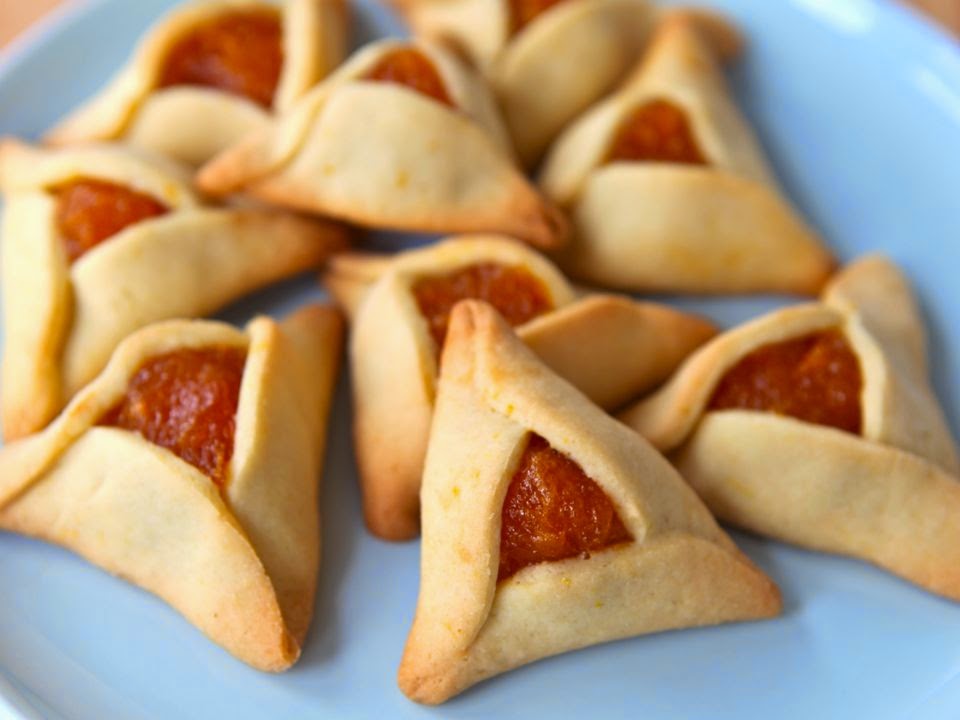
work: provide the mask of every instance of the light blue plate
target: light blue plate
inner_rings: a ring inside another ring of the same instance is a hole
[[[417,593],[418,544],[390,545],[372,539],[363,531],[349,433],[350,413],[344,380],[336,403],[323,495],[324,555],[314,624],[301,662],[284,676],[263,675],[235,661],[158,600],[57,548],[0,533],[0,697],[0,716],[85,719],[178,718],[552,718],[960,718],[960,608],[856,561],[810,553],[739,535],[735,539],[781,585],[785,599],[785,615],[775,621],[670,633],[613,643],[537,663],[487,682],[436,710],[409,703],[396,688],[395,675]],[[881,248],[902,264],[918,288],[931,330],[935,386],[956,431],[960,420],[960,190],[960,54],[950,40],[896,6],[873,0],[724,0],[714,3],[732,13],[751,37],[750,52],[734,71],[734,87],[794,199],[844,258]],[[171,3],[166,0],[104,0],[75,11],[13,50],[0,68],[0,131],[33,137],[100,85],[127,54],[136,36]],[[224,316],[239,323],[256,311],[280,312],[318,292],[307,278],[247,300]],[[729,324],[775,306],[776,300],[686,301],[680,302]],[[368,0],[361,3],[357,41],[401,31],[396,21]]]

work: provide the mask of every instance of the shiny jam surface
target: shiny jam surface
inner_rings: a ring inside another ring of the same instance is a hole
[[[796,339],[771,344],[760,348],[746,356],[724,376],[714,393],[709,405],[710,410],[744,409],[768,412],[791,416],[810,423],[825,425],[856,434],[861,432],[861,400],[862,378],[858,359],[841,333],[834,330],[809,335]]]
[[[136,192],[120,185],[93,179],[81,178],[52,189],[56,200],[56,223],[70,261],[74,261],[99,244],[132,224],[167,213],[169,209],[150,196]]]
[[[142,365],[131,379],[125,397],[102,418],[99,424],[127,429],[138,433],[148,440],[171,451],[206,474],[220,487],[224,484],[233,450],[235,427],[240,388],[246,357],[245,351],[234,348],[204,348],[179,350],[151,358]]]
[[[549,292],[540,280],[524,269],[506,266],[494,263],[480,263],[465,267],[445,276],[423,278],[414,285],[413,291],[421,313],[428,323],[431,334],[438,347],[442,347],[446,336],[451,311],[459,301],[467,299],[483,300],[493,306],[511,326],[520,325],[552,309]]]
[[[394,50],[385,55],[364,77],[368,80],[392,83],[402,85],[443,104],[453,107],[453,103],[448,94],[444,82],[431,61],[421,52],[413,48],[403,47]]]
[[[632,537],[623,524],[610,500],[598,484],[589,478],[577,464],[553,448],[540,436],[532,435],[509,487],[503,505],[498,580],[506,579],[528,565],[586,555],[613,545],[632,541]]]
[[[510,0],[512,14],[513,32],[516,33],[543,13],[564,0]]]
[[[234,95],[245,97],[266,108],[271,108],[283,65],[282,25],[278,12],[263,9],[233,12],[198,25],[173,45],[166,58],[158,83],[159,87],[190,85],[212,87]]]
[[[682,108],[666,100],[654,100],[644,104],[632,112],[621,125],[608,153],[607,162],[624,161],[706,165],[707,161],[700,150],[688,120]]]

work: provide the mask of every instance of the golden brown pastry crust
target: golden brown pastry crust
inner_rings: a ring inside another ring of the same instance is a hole
[[[924,325],[909,287],[896,265],[875,255],[851,264],[825,290],[822,303],[793,307],[767,315],[721,335],[695,353],[661,390],[624,412],[620,418],[662,450],[671,451],[679,469],[719,517],[754,531],[805,546],[865,558],[934,592],[960,600],[960,574],[956,572],[958,530],[953,519],[960,508],[960,463],[955,443],[927,379]],[[857,435],[768,413],[706,409],[717,383],[742,357],[760,346],[829,329],[841,331],[858,359],[864,384],[861,395],[862,433]]]
[[[40,430],[103,367],[116,345],[131,332],[152,322],[171,318],[204,316],[252,290],[321,263],[331,253],[346,246],[345,232],[335,225],[266,211],[204,207],[191,191],[187,173],[177,165],[118,146],[96,145],[45,152],[9,139],[0,144],[0,185],[5,193],[2,254],[5,341],[2,377],[2,413],[4,436],[9,440]],[[107,180],[150,195],[171,209],[168,214],[139,222],[111,237],[71,264],[67,260],[55,223],[56,203],[49,190],[76,177]]]
[[[543,657],[609,640],[669,629],[778,615],[782,604],[776,586],[735,548],[699,500],[659,454],[550,371],[525,348],[490,307],[472,300],[456,306],[445,348],[422,491],[423,527],[420,597],[398,676],[400,688],[416,702],[438,704],[481,680]],[[540,434],[557,450],[574,459],[610,498],[634,541],[579,558],[528,566],[504,581],[497,583],[502,502],[530,432]]]
[[[336,257],[323,281],[352,319],[351,360],[355,406],[355,442],[367,524],[374,534],[394,541],[415,537],[419,526],[418,492],[432,413],[436,372],[436,347],[417,305],[411,288],[418,278],[445,274],[475,263],[497,263],[526,269],[548,288],[555,309],[520,326],[517,333],[553,370],[579,387],[593,400],[608,408],[619,407],[665,380],[683,358],[715,333],[710,323],[665,307],[602,294],[577,300],[572,288],[552,265],[534,251],[508,239],[491,236],[466,236],[443,241],[426,249],[407,252],[388,260],[379,256],[348,254]]]
[[[704,30],[705,22],[688,13],[668,13],[661,22],[644,60],[622,89],[588,111],[558,139],[546,161],[539,181],[547,196],[571,212],[575,236],[559,261],[573,276],[604,286],[635,290],[706,292],[775,291],[813,294],[821,288],[833,268],[833,261],[819,239],[782,197],[756,138],[730,97],[718,61],[725,41],[720,30]],[[638,107],[649,101],[666,101],[684,110],[708,166],[700,166],[655,162],[606,162],[607,154],[621,123]]]
[[[5,446],[0,453],[0,527],[61,544],[110,572],[123,577],[164,599],[217,643],[258,670],[283,671],[297,660],[312,614],[319,558],[319,524],[316,507],[327,416],[339,358],[343,323],[334,309],[315,306],[303,309],[279,324],[267,318],[254,319],[244,331],[209,321],[170,321],[145,328],[121,343],[108,366],[44,432]],[[236,422],[235,448],[222,495],[211,479],[170,452],[129,431],[94,425],[125,393],[129,379],[146,358],[179,349],[212,346],[238,347],[247,351]]]
[[[244,98],[210,88],[183,86],[156,89],[156,79],[172,46],[185,33],[197,25],[230,12],[260,8],[278,8],[282,19],[284,63],[274,100],[273,111],[284,112],[340,63],[346,52],[348,11],[344,0],[288,0],[284,3],[261,0],[205,0],[182,5],[157,22],[142,39],[128,62],[98,95],[65,119],[44,138],[53,146],[95,141],[125,141],[197,166],[250,133],[268,126],[271,112]]]
[[[636,301],[621,295],[590,294],[553,312],[536,318],[517,329],[518,336],[556,373],[576,387],[593,402],[606,410],[614,410],[651,390],[670,376],[683,359],[716,334],[716,328],[704,319],[656,303]]]
[[[566,237],[566,219],[542,197],[513,164],[506,135],[493,100],[482,80],[451,52],[434,43],[382,40],[363,47],[334,74],[313,90],[269,128],[221,154],[199,171],[197,182],[202,189],[215,195],[242,192],[272,203],[349,220],[360,225],[429,232],[503,232],[541,246],[556,246]],[[407,87],[362,79],[389,52],[411,46],[431,60],[456,108],[450,108]]]

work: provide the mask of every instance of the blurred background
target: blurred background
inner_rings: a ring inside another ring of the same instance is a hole
[[[0,46],[4,45],[28,27],[57,6],[67,4],[70,0],[0,0]],[[934,18],[956,35],[960,37],[960,0],[899,0],[910,4]]]
[[[0,45],[4,45],[30,25],[59,5],[64,4],[70,0],[0,0]]]
[[[960,0],[912,0],[912,4],[938,20],[948,28],[956,35],[960,35]]]

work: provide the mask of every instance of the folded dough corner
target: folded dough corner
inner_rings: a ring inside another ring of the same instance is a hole
[[[339,360],[343,321],[334,309],[309,305],[280,323],[260,316],[242,330],[212,321],[167,321],[140,330],[119,345],[106,369],[43,431],[0,448],[0,527],[65,546],[98,566],[159,596],[209,637],[244,662],[264,671],[283,671],[297,661],[312,617],[319,562],[318,476],[322,466],[328,413]],[[224,354],[242,357],[242,375],[229,384],[214,377]],[[235,416],[217,419],[209,398],[217,394],[236,404]],[[212,446],[220,449],[225,472],[215,475],[207,465]],[[152,393],[140,393],[160,378]],[[136,390],[136,402],[123,403]]]
[[[736,47],[716,22],[708,23],[696,13],[670,11],[662,15],[643,60],[621,88],[578,118],[554,143],[538,179],[546,195],[572,215],[572,240],[558,256],[559,264],[574,277],[600,286],[639,291],[726,293],[763,291],[814,294],[820,290],[835,266],[821,240],[782,195],[753,132],[733,101],[719,62]]]
[[[736,548],[699,499],[658,452],[545,367],[488,305],[470,300],[455,307],[444,352],[422,490],[423,531],[420,592],[414,621],[398,673],[399,688],[415,701],[436,705],[485,679],[538,659],[601,642],[664,630],[771,617],[781,612],[779,589]],[[565,538],[575,534],[579,541],[561,549],[555,545],[549,508],[541,513],[523,499],[545,483],[552,489],[546,496],[564,495],[574,510],[566,514]]]
[[[725,332],[693,353],[664,387],[620,414],[621,419],[670,456],[686,479],[721,519],[763,535],[810,548],[863,558],[933,592],[960,601],[960,465],[956,445],[929,382],[924,323],[906,278],[889,259],[870,255],[847,266],[827,287],[820,302],[782,309]]]
[[[691,351],[715,334],[713,326],[699,318],[662,305],[599,293],[580,297],[555,266],[537,252],[506,237],[477,235],[448,238],[428,247],[387,257],[354,253],[337,255],[324,275],[324,283],[352,319],[350,351],[354,401],[354,437],[367,526],[377,536],[396,541],[415,537],[420,527],[419,493],[436,391],[438,364],[451,311],[459,300],[478,299],[492,303],[516,327],[518,335],[552,369],[606,409],[617,409],[663,382]]]
[[[145,325],[167,319],[205,316],[254,290],[323,263],[329,255],[347,245],[346,231],[336,224],[262,209],[220,207],[202,203],[192,190],[187,169],[145,151],[112,144],[91,144],[47,151],[9,139],[0,144],[0,186],[6,200],[2,223],[2,280],[5,334],[2,373],[2,417],[4,436],[8,441],[35,432],[45,426],[106,364],[113,350],[126,336]],[[118,207],[127,209],[121,218]]]
[[[152,150],[196,167],[249,133],[266,126],[273,115],[284,111],[337,66],[345,55],[350,12],[345,0],[286,0],[280,4],[261,0],[204,0],[177,7],[151,27],[139,41],[127,63],[98,94],[59,123],[45,136],[46,143],[59,146],[96,141],[119,141]]]
[[[222,153],[201,169],[196,182],[205,191],[220,195],[241,192],[284,207],[326,215],[369,227],[428,232],[498,232],[544,247],[555,247],[566,241],[567,219],[542,196],[517,167],[493,97],[480,76],[444,46],[424,41],[382,40],[361,48],[339,69],[270,126]]]

